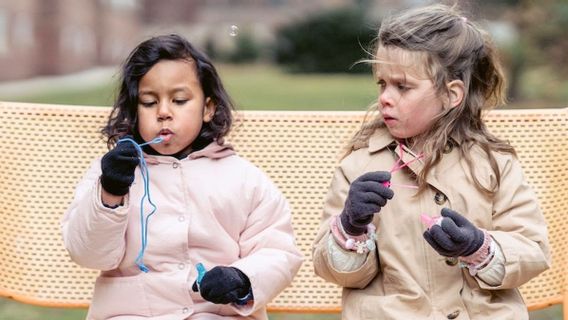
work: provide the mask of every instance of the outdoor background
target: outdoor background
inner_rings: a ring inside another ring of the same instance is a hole
[[[364,110],[377,98],[377,89],[368,66],[355,62],[368,57],[366,51],[383,17],[391,12],[433,2],[415,0],[104,0],[0,0],[0,101],[10,101],[105,106],[112,105],[119,76],[120,65],[135,45],[153,35],[179,32],[211,56],[238,109],[303,110]],[[457,1],[468,17],[483,26],[494,38],[506,67],[509,84],[509,104],[504,108],[559,108],[568,106],[568,67],[566,56],[568,49],[568,0],[486,0],[482,1]],[[0,320],[67,320],[84,319],[86,311],[44,308],[26,305],[6,299],[0,299]],[[292,315],[270,314],[272,320],[297,319],[339,320],[339,315]],[[561,319],[561,307],[554,307],[531,313],[531,320]]]

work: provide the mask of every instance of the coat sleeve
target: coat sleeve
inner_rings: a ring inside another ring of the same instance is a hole
[[[335,171],[324,205],[320,228],[313,245],[312,252],[315,274],[328,281],[344,287],[355,288],[363,288],[367,286],[377,274],[379,269],[377,253],[376,249],[370,252],[362,266],[352,271],[343,271],[335,269],[330,257],[328,242],[331,235],[329,223],[331,217],[341,214],[350,186],[350,182],[346,176],[341,166]]]
[[[501,184],[493,205],[493,225],[490,234],[500,247],[505,259],[505,274],[501,285],[491,286],[478,279],[477,281],[481,288],[491,290],[517,288],[530,280],[550,267],[550,256],[546,223],[543,215],[539,207],[537,197],[526,181],[520,164],[517,160],[511,157],[505,163],[502,170]]]
[[[125,250],[125,235],[127,223],[128,201],[128,195],[125,199],[124,205],[114,209],[107,208],[101,202],[101,189],[99,178],[101,173],[100,160],[95,160],[83,178],[76,187],[74,198],[64,215],[61,222],[61,228],[64,244],[70,255],[72,260],[84,267],[106,271],[116,268],[124,256]]]
[[[250,202],[251,209],[244,230],[241,234],[239,241],[241,259],[234,262],[232,266],[237,268],[247,275],[251,283],[254,300],[245,306],[241,307],[232,306],[239,315],[246,316],[265,306],[290,284],[297,273],[303,261],[303,256],[296,245],[291,220],[291,211],[287,201],[274,184],[259,169],[255,168],[248,173],[246,192]]]

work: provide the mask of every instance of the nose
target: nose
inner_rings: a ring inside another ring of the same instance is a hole
[[[172,115],[170,106],[168,102],[163,102],[159,104],[158,109],[157,117],[158,121],[163,121],[170,120],[172,119]]]
[[[379,94],[379,105],[382,107],[388,107],[393,106],[393,98],[388,88],[384,88],[386,89],[381,90]]]

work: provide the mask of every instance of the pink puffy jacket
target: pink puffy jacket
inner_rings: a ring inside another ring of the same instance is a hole
[[[77,187],[75,197],[62,220],[63,239],[71,257],[78,265],[102,271],[96,281],[94,293],[87,319],[267,319],[265,305],[288,286],[299,269],[303,258],[295,244],[288,203],[276,187],[258,168],[235,154],[230,147],[214,143],[182,160],[166,156],[145,156],[149,171],[151,200],[158,206],[155,214],[149,219],[147,247],[144,256],[144,263],[151,270],[147,273],[141,272],[135,262],[141,246],[140,200],[145,190],[138,167],[134,182],[123,206],[111,209],[102,205],[99,178],[101,173],[100,160],[95,161]],[[199,293],[192,292],[191,287],[197,276],[195,265],[202,262],[208,270],[218,265],[233,266],[244,272],[251,281],[254,300],[243,306],[213,304],[203,300]],[[146,203],[144,207],[147,214],[151,207]]]

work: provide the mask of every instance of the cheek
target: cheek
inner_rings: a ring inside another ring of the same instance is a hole
[[[137,124],[136,122],[137,129],[139,133],[145,140],[151,139],[154,137],[148,137],[149,133],[147,132],[151,129],[150,117],[147,113],[143,112],[138,112],[137,117]]]
[[[411,128],[412,128],[414,122],[414,128],[415,134],[420,134],[429,130],[433,125],[436,120],[436,116],[440,113],[436,110],[430,110],[417,114],[416,118],[409,121]]]
[[[432,122],[432,117],[429,111],[425,110],[421,107],[413,110],[409,110],[400,118],[401,122],[401,127],[399,127],[400,133],[398,138],[409,138],[420,134],[425,131],[431,126]]]
[[[150,116],[148,111],[139,108],[137,114],[137,123],[142,124],[147,123],[150,117]]]

